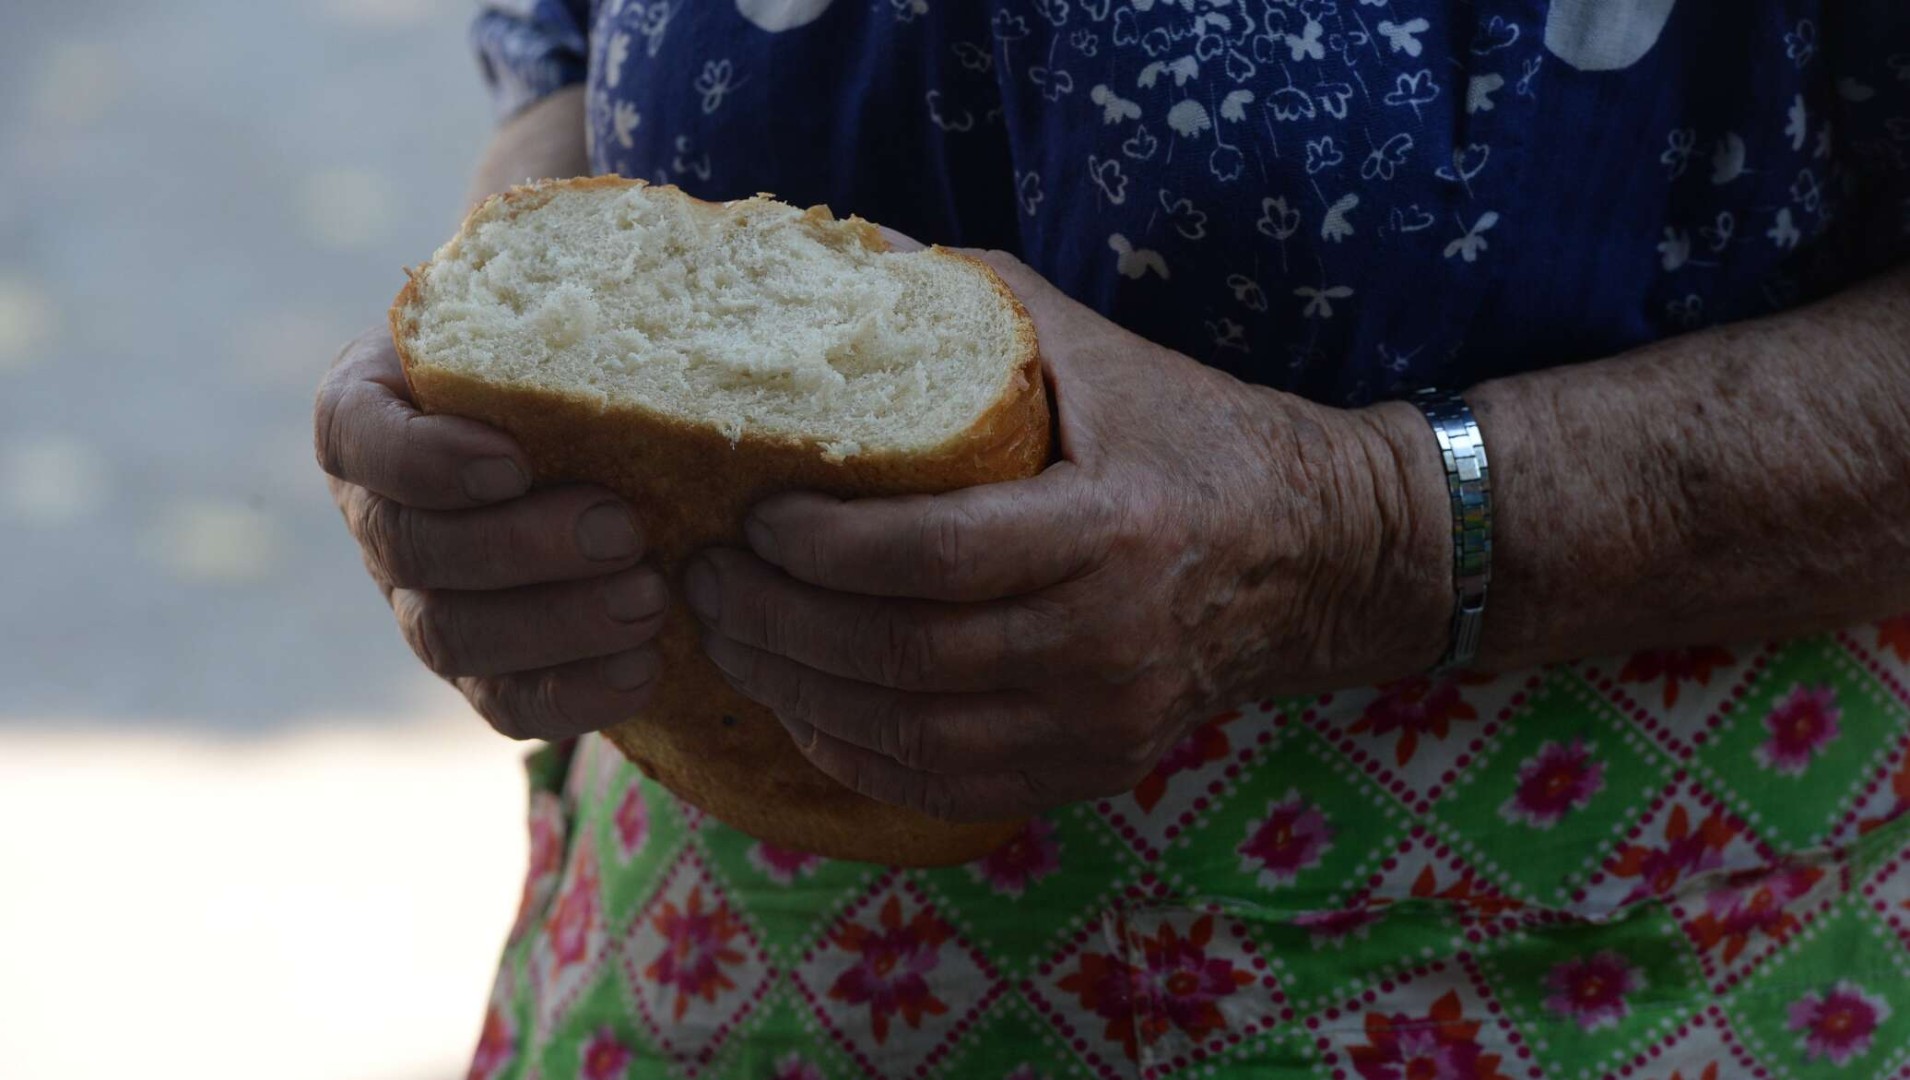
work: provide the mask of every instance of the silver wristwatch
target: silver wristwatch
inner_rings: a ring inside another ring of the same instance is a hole
[[[1436,670],[1444,671],[1467,666],[1477,657],[1491,567],[1492,504],[1489,468],[1480,429],[1468,404],[1457,394],[1427,388],[1410,398],[1428,420],[1441,451],[1453,517],[1452,527],[1455,604],[1449,645]]]

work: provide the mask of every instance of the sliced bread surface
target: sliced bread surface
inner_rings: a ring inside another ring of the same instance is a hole
[[[519,187],[482,205],[402,290],[390,314],[395,342],[420,408],[487,421],[514,435],[530,457],[539,483],[590,482],[612,489],[635,505],[652,556],[675,586],[686,558],[709,545],[743,546],[742,518],[752,504],[780,490],[817,490],[844,497],[936,492],[1034,475],[1050,457],[1049,414],[1032,325],[1013,295],[986,264],[944,249],[894,253],[872,225],[759,197],[719,205],[637,181],[599,177]],[[700,649],[698,623],[674,602],[657,641],[665,664],[649,706],[605,733],[638,766],[698,808],[771,844],[834,857],[897,865],[944,865],[977,857],[1014,835],[1019,822],[955,826],[859,796],[809,765],[771,713],[730,689]]]
[[[714,427],[735,441],[745,433],[817,443],[838,457],[871,452],[925,455],[962,434],[1024,375],[1026,317],[986,265],[942,251],[897,255],[867,222],[832,220],[825,207],[804,211],[762,196],[720,206],[638,182],[595,182],[528,188],[486,204],[426,268],[409,327],[413,362],[503,386],[631,407]]]

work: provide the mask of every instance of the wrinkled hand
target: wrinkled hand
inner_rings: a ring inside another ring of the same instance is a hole
[[[643,705],[658,669],[655,651],[648,647],[661,622],[667,592],[657,572],[640,565],[642,536],[628,506],[603,489],[581,486],[531,490],[529,464],[510,436],[474,420],[421,414],[414,406],[387,329],[371,329],[345,348],[319,389],[315,413],[315,446],[338,506],[411,646],[429,668],[453,682],[495,729],[509,737],[559,739],[618,723]]]
[[[1225,707],[1266,694],[1322,690],[1407,674],[1437,660],[1449,598],[1437,531],[1414,525],[1425,506],[1402,476],[1401,447],[1432,443],[1422,421],[1386,410],[1333,411],[1243,383],[1133,335],[1066,297],[1015,259],[985,254],[1034,316],[1055,399],[1062,460],[1034,478],[940,495],[843,501],[808,493],[777,496],[756,507],[746,524],[751,551],[710,550],[690,564],[685,596],[705,624],[704,648],[736,689],[774,710],[814,765],[862,794],[952,820],[1002,819],[1131,789],[1196,722]]]

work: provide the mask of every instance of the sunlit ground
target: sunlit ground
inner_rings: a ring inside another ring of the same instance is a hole
[[[186,735],[60,734],[0,731],[0,956],[0,1075],[13,1080],[184,1080],[435,1080],[460,1076],[474,1040],[494,957],[515,906],[523,857],[521,747],[489,734],[454,702],[435,698],[430,708],[406,716],[317,718],[293,733],[252,741],[217,741]]]

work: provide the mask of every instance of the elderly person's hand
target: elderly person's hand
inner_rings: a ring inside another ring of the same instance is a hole
[[[707,626],[705,650],[738,690],[774,710],[818,768],[864,794],[954,820],[1000,818],[1130,789],[1191,726],[1215,710],[1264,693],[1326,689],[1409,673],[1437,661],[1450,608],[1449,520],[1441,504],[1423,522],[1400,475],[1394,423],[1425,444],[1424,467],[1437,482],[1430,433],[1409,406],[1342,412],[1248,385],[1129,333],[1065,296],[1018,261],[986,254],[1034,316],[1058,411],[1060,461],[1035,478],[934,496],[843,501],[805,493],[772,498],[757,507],[745,525],[753,552],[710,550],[687,569],[684,595]]]
[[[336,501],[412,647],[430,669],[452,681],[496,730],[512,738],[565,738],[621,721],[643,706],[659,665],[650,643],[660,624],[667,593],[657,572],[638,563],[644,553],[640,523],[613,493],[583,485],[531,490],[528,460],[508,435],[473,420],[421,414],[413,405],[388,330],[380,325],[345,347],[319,390],[315,414],[315,445]]]
[[[848,501],[793,494],[765,501],[747,523],[752,552],[710,551],[690,568],[684,590],[707,624],[706,649],[740,691],[772,707],[821,770],[873,797],[956,819],[1007,817],[1129,788],[1194,721],[1244,700],[1350,686],[1421,672],[1438,661],[1451,635],[1453,519],[1435,441],[1415,408],[1397,403],[1344,412],[1245,385],[1113,326],[1008,258],[988,255],[1034,315],[1057,402],[1062,461],[1034,479],[930,497]],[[1614,358],[1488,381],[1465,390],[1491,452],[1494,499],[1492,589],[1476,666],[1501,671],[1577,657],[1812,633],[1898,614],[1910,600],[1910,445],[1901,438],[1910,400],[1910,267],[1901,267],[1815,306],[1672,339]]]

